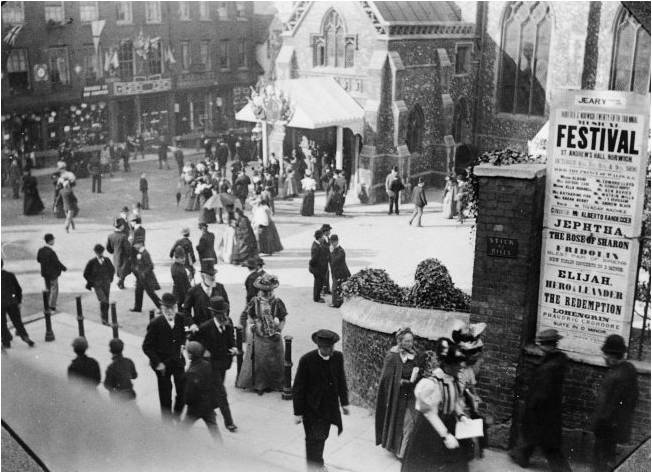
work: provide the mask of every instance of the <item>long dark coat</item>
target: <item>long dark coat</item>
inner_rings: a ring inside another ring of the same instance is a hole
[[[23,209],[24,215],[34,215],[39,213],[44,209],[44,205],[39,195],[36,178],[30,175],[23,178],[23,183],[22,187],[24,195],[24,202]]]
[[[200,262],[204,259],[213,259],[214,262],[217,262],[217,256],[215,250],[215,235],[209,231],[203,231],[197,246],[197,251]]]
[[[349,278],[351,274],[346,263],[346,258],[344,249],[338,246],[330,253],[330,264],[332,276],[334,280],[341,280]]]
[[[154,290],[160,290],[160,286],[155,276],[153,263],[147,250],[143,250],[142,252],[137,252],[134,258],[135,263],[133,270],[137,278],[141,280],[143,286],[150,287]]]
[[[323,419],[338,427],[338,435],[343,431],[340,405],[345,406],[349,405],[348,396],[348,390],[344,371],[343,356],[341,352],[335,350],[328,361],[322,359],[316,349],[302,356],[299,362],[293,386],[293,401],[294,415],[303,416],[314,419]],[[333,385],[329,385],[328,371],[330,371]]]
[[[186,339],[184,327],[184,319],[182,315],[176,314],[173,327],[172,328],[163,315],[156,317],[148,324],[146,334],[142,346],[143,351],[150,361],[150,365],[154,370],[160,363],[164,363],[167,369],[172,370],[176,368],[183,368],[185,364],[185,360],[182,353],[181,348],[185,343]]]
[[[184,401],[187,406],[187,413],[192,416],[201,417],[213,411],[218,405],[218,389],[216,384],[213,379],[213,375],[211,365],[209,361],[201,358],[190,361],[190,365],[185,375],[184,390]]]
[[[124,232],[115,231],[108,237],[106,246],[107,252],[113,255],[113,263],[119,278],[125,278],[131,271],[131,262],[132,248],[127,236]]]
[[[187,293],[191,286],[186,267],[181,263],[176,262],[171,265],[171,273],[173,284],[172,294],[176,297],[179,307],[184,303]]]
[[[600,387],[598,399],[592,421],[592,427],[596,436],[609,437],[613,435],[618,443],[627,443],[630,439],[632,419],[638,398],[638,382],[636,369],[631,363],[624,361],[609,369]]]
[[[109,289],[115,273],[115,269],[109,258],[103,258],[103,264],[100,264],[98,259],[95,257],[88,261],[84,271],[83,275],[87,282],[87,287],[98,287],[107,290]]]
[[[564,353],[556,349],[545,354],[540,364],[533,372],[528,388],[522,430],[526,442],[548,448],[557,448],[561,447],[562,423],[562,391],[568,359]]]
[[[227,370],[231,367],[233,358],[229,350],[235,346],[234,339],[234,331],[232,323],[225,324],[222,332],[220,333],[212,319],[201,324],[198,331],[192,338],[200,342],[210,353],[210,359],[214,370]]]
[[[177,246],[179,246],[184,250],[186,259],[186,264],[190,266],[196,262],[196,257],[195,259],[194,250],[191,242],[188,237],[184,237],[177,240],[173,245],[170,251],[169,257],[172,258],[174,257],[174,252]]]
[[[190,289],[187,293],[186,298],[183,304],[183,308],[186,318],[186,325],[196,324],[198,327],[206,321],[212,319],[212,315],[208,310],[210,298],[205,292],[201,284],[197,284]],[[216,282],[211,292],[210,297],[219,296],[223,297],[226,304],[226,313],[229,314],[229,300],[228,295],[223,285]]]

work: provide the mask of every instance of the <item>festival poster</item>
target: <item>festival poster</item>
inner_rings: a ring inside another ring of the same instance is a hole
[[[619,334],[629,343],[639,249],[646,169],[648,163],[649,97],[629,92],[573,90],[561,91],[553,96],[550,114],[547,166],[537,329],[556,328],[563,337],[558,347],[588,359],[601,354],[600,347],[609,334]]]

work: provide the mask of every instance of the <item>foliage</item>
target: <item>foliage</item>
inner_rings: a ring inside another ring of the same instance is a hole
[[[508,148],[503,150],[496,150],[484,153],[477,157],[474,163],[474,167],[480,164],[490,164],[496,166],[507,166],[515,164],[530,163],[546,164],[546,156],[527,155],[529,154]],[[469,177],[471,184],[471,189],[467,206],[469,216],[473,218],[477,218],[478,206],[479,179],[472,172]]]
[[[470,296],[454,286],[447,268],[437,260],[432,258],[423,261],[418,265],[415,275],[415,284],[410,288],[401,287],[393,281],[386,271],[380,269],[366,268],[351,276],[342,286],[343,295],[347,298],[355,296],[359,296],[379,303],[410,307],[462,311],[467,313],[470,309]]]
[[[413,307],[432,308],[460,311],[469,311],[470,301],[470,297],[462,291],[454,286],[453,282],[447,269],[439,260],[432,258],[420,262],[416,269],[415,278],[415,283],[410,289],[408,293],[408,301]]]

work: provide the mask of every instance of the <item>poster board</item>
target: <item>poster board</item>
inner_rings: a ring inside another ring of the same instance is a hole
[[[559,343],[560,349],[589,358],[601,354],[600,349],[607,335],[620,334],[628,344],[630,334],[644,199],[646,167],[648,163],[649,97],[629,92],[572,90],[553,93],[547,151],[547,165],[537,326],[538,331],[555,327],[564,338]]]

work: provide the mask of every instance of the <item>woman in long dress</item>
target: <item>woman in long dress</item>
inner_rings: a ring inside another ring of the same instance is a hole
[[[435,351],[426,351],[423,377],[417,384],[414,391],[416,412],[415,425],[409,437],[402,462],[401,471],[468,471],[468,449],[465,441],[458,441],[454,436],[456,421],[464,422],[468,419],[464,414],[456,374],[459,370],[464,358],[460,350],[448,339],[438,339]]]
[[[245,215],[243,209],[235,207],[235,214],[236,219],[235,230],[235,249],[233,254],[232,263],[235,264],[244,264],[248,258],[258,255],[258,246],[253,229],[249,220]]]
[[[231,264],[235,248],[235,228],[234,230],[235,220],[227,219],[228,221],[223,233],[220,235],[216,245],[218,262],[227,264]]]
[[[40,213],[45,208],[39,194],[37,180],[34,176],[31,176],[31,172],[29,170],[24,173],[22,188],[24,196],[24,202],[23,209],[24,215],[35,215]]]
[[[60,193],[62,186],[59,179],[65,170],[66,166],[65,162],[59,161],[57,164],[57,171],[53,173],[51,177],[54,188],[53,209],[54,213],[57,218],[65,218],[65,213],[63,207],[63,202],[60,197]]]
[[[252,201],[252,222],[257,240],[260,253],[269,255],[283,250],[279,235],[275,225],[272,219],[272,212],[268,205],[259,198]]]
[[[414,347],[414,337],[410,327],[396,331],[396,345],[391,348],[385,358],[382,371],[377,398],[375,423],[376,437],[376,445],[381,445],[401,459],[404,454],[408,436],[414,426],[415,412],[414,407],[415,401],[413,393],[419,370],[416,364],[416,351]]]
[[[302,188],[304,193],[300,213],[303,216],[314,216],[314,196],[316,188],[316,181],[312,177],[311,172],[307,170],[304,178],[301,182]]]
[[[288,166],[286,169],[285,188],[285,198],[294,198],[297,194],[297,183],[295,177],[295,172],[292,166]]]
[[[265,273],[254,282],[254,286],[260,292],[250,300],[243,314],[251,330],[247,334],[247,343],[242,368],[236,382],[237,388],[253,389],[260,395],[270,391],[279,391],[283,389],[284,353],[282,333],[287,315],[286,307],[282,300],[274,296],[273,291],[279,284],[278,279],[273,275]],[[245,321],[240,321],[243,327]]]
[[[198,183],[197,178],[196,171],[193,165],[191,164],[186,167],[184,165],[184,180],[186,184],[186,204],[185,211],[194,211],[199,210],[199,196],[195,192],[195,188]]]
[[[78,212],[77,199],[72,190],[70,180],[66,179],[62,176],[60,179],[62,180],[62,188],[60,192],[60,196],[63,202],[64,211],[66,215],[65,226],[66,232],[69,232],[69,228],[75,229],[74,217],[76,216]]]
[[[443,217],[447,219],[451,219],[455,217],[456,213],[456,208],[457,204],[456,200],[458,189],[457,182],[454,176],[446,177],[446,184],[443,195]]]

